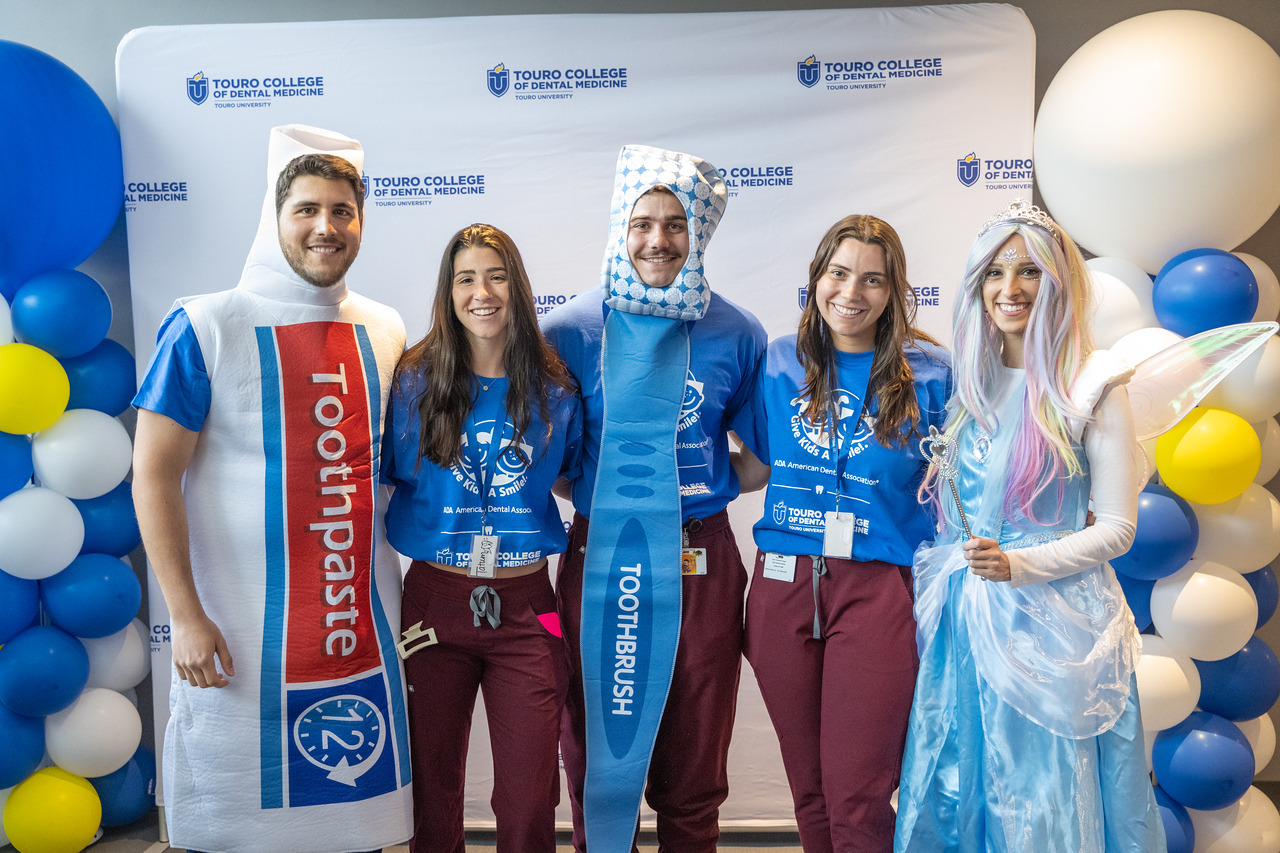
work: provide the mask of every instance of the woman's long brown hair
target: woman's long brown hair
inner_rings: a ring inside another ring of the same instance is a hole
[[[567,368],[539,332],[531,286],[519,252],[509,235],[488,224],[472,224],[454,234],[442,258],[432,313],[432,327],[425,337],[404,352],[395,375],[420,372],[426,381],[417,405],[420,418],[419,457],[445,468],[460,461],[461,435],[476,398],[477,386],[473,370],[471,348],[453,306],[452,293],[455,258],[465,249],[485,247],[499,254],[508,274],[508,334],[503,363],[510,384],[505,398],[507,414],[516,431],[511,446],[526,465],[533,463],[520,451],[521,439],[531,423],[531,402],[535,400],[549,440],[552,428],[548,405],[548,384],[553,384],[571,393],[576,389]]]
[[[810,265],[807,298],[797,334],[797,358],[805,369],[804,397],[810,401],[805,414],[814,425],[824,427],[838,421],[838,412],[832,391],[835,374],[835,350],[830,331],[819,310],[816,287],[841,243],[850,239],[881,247],[885,252],[890,299],[876,325],[874,353],[866,396],[869,401],[873,395],[879,401],[874,436],[883,447],[904,446],[909,435],[918,435],[919,409],[915,391],[913,374],[903,348],[921,341],[937,344],[933,338],[915,327],[916,304],[914,294],[907,281],[905,252],[896,231],[884,221],[870,215],[851,215],[835,223],[823,237]]]

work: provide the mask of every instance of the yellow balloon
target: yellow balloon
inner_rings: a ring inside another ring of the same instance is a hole
[[[1195,408],[1178,424],[1159,438],[1157,444],[1157,465],[1163,483],[1180,496],[1195,503],[1218,504],[1239,496],[1257,475],[1261,462],[1261,445],[1256,433],[1246,421],[1231,412],[1215,408]]]
[[[35,433],[53,424],[66,408],[70,393],[68,377],[62,365],[50,354],[36,347],[19,342],[0,346],[0,431],[17,434]]]
[[[101,804],[97,792],[87,780],[57,767],[48,767],[37,771],[13,789],[4,807],[3,826],[11,844],[21,853],[79,853],[92,841],[101,821]]]

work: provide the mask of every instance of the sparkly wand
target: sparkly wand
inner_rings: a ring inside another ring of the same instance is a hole
[[[921,454],[928,457],[942,476],[946,478],[957,507],[967,540],[973,538],[955,483],[958,472],[955,463],[958,452],[958,445],[955,437],[938,432],[936,426],[930,425],[929,435],[920,442]]]

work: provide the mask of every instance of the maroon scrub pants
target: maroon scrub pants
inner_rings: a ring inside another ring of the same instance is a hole
[[[691,520],[685,526],[691,547],[707,549],[707,574],[682,577],[682,620],[673,678],[648,773],[645,798],[657,814],[658,848],[665,853],[709,853],[717,848],[719,805],[728,797],[727,756],[733,726],[741,661],[743,599],[747,577],[725,510],[704,520]],[[576,851],[586,851],[581,804],[585,771],[585,712],[579,646],[583,568],[588,520],[577,514],[570,532],[568,551],[562,559],[555,590],[572,666],[570,687],[561,724],[561,753],[569,786],[574,824],[573,843]]]
[[[814,558],[797,556],[793,582],[763,577],[764,555],[758,552],[746,610],[745,655],[752,666],[777,735],[792,794],[802,845],[806,853],[859,851],[889,853],[893,847],[895,816],[889,801],[898,782],[918,664],[910,569],[882,562],[859,562],[829,558],[819,579],[816,610],[819,638],[815,638]]]
[[[415,561],[405,579],[402,612],[402,631],[421,622],[422,631],[434,627],[437,643],[413,652],[405,661],[412,757],[415,838],[410,843],[411,853],[464,853],[463,808],[467,747],[477,688],[483,691],[494,765],[494,785],[491,802],[497,823],[497,850],[509,853],[554,853],[556,847],[554,810],[559,800],[558,734],[568,677],[568,660],[564,642],[538,616],[558,630],[555,598],[546,568],[520,578],[482,579],[454,574]],[[489,586],[500,596],[500,626],[495,629],[483,615],[477,624],[471,605],[473,589]]]

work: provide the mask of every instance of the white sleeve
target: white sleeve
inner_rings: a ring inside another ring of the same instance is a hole
[[[1142,451],[1135,438],[1135,426],[1126,388],[1122,385],[1109,390],[1094,412],[1095,420],[1085,432],[1084,445],[1090,471],[1095,523],[1083,530],[1047,544],[1005,552],[1009,558],[1012,586],[1020,586],[1051,581],[1088,569],[1126,553],[1132,545],[1136,529],[1138,491],[1134,487],[1142,471],[1138,456]]]

